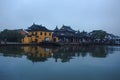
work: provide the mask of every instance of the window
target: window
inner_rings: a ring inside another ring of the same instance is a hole
[[[37,36],[41,35],[40,34],[40,32],[37,32]]]
[[[42,35],[42,32],[39,34]]]
[[[46,33],[45,31],[45,35],[46,37]]]
[[[33,35],[33,32],[30,33]]]
[[[35,32],[35,35],[37,35],[37,32]]]
[[[49,33],[49,36],[51,36],[51,33]]]

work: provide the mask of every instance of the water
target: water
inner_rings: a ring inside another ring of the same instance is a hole
[[[10,46],[8,47],[0,47],[0,80],[120,80],[120,47],[118,46],[91,46],[81,47],[77,46],[67,47],[46,47],[34,46],[14,47]]]

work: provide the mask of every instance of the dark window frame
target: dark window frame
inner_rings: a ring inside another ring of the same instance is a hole
[[[47,34],[45,31],[44,35],[46,36]]]
[[[49,36],[51,36],[51,33],[49,33]]]
[[[44,33],[40,32],[40,36],[41,35]]]

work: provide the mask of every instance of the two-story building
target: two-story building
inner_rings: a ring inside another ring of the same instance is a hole
[[[33,24],[33,25],[29,27],[26,31],[28,32],[26,36],[25,34],[25,36],[22,40],[22,43],[38,43],[46,41],[50,41],[48,42],[52,41],[52,31],[47,29],[47,28],[41,25]]]

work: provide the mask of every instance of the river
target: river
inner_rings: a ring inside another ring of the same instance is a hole
[[[0,47],[0,80],[120,80],[120,46],[71,46],[54,47],[50,47],[30,46],[9,46],[7,47],[3,46],[5,47]]]

